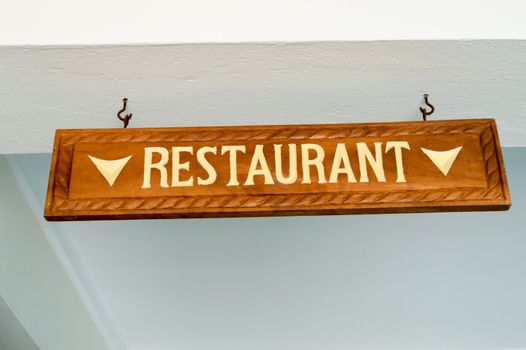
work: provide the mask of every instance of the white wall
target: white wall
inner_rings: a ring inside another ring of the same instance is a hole
[[[123,127],[116,117],[124,96],[129,98],[128,110],[134,114],[129,127],[333,123],[405,121],[422,120],[418,107],[423,103],[422,94],[428,92],[437,112],[430,119],[493,117],[497,119],[502,143],[506,146],[526,146],[526,140],[526,73],[526,41],[422,41],[301,43],[277,44],[197,44],[154,46],[111,46],[0,48],[0,153],[35,153],[51,151],[55,128],[74,128]]]
[[[111,0],[72,1],[68,0],[19,0],[3,2],[0,14],[0,45],[12,45],[154,43],[269,41],[374,40],[421,39],[526,39],[526,27],[524,23],[524,1],[518,0],[483,1],[479,0],[432,0],[428,1],[410,0],[267,0],[257,1],[235,0],[153,0],[149,1]]]

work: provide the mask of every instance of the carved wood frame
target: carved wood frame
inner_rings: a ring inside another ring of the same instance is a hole
[[[389,123],[269,126],[223,127],[206,127],[155,129],[104,129],[82,130],[57,130],[46,203],[45,216],[48,220],[132,219],[157,218],[292,215],[346,214],[355,213],[383,213],[484,210],[506,210],[511,203],[495,121],[490,119]],[[414,190],[383,192],[355,192],[280,194],[257,194],[181,196],[137,198],[87,199],[68,199],[68,192],[74,146],[81,143],[110,142],[114,143],[190,141],[237,141],[262,140],[291,141],[365,137],[380,137],[391,136],[461,134],[478,134],[485,164],[487,188],[462,188],[435,190]]]

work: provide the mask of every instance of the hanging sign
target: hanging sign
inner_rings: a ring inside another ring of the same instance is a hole
[[[491,119],[360,124],[216,127],[133,129],[58,130],[56,134],[44,217],[50,220],[128,219],[337,214],[493,210],[507,210],[510,206],[510,199],[495,121]]]

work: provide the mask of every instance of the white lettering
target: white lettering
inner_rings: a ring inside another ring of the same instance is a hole
[[[386,143],[386,148],[385,152],[387,153],[389,151],[393,148],[395,149],[395,154],[397,173],[397,178],[396,183],[405,183],[406,181],[403,164],[402,155],[402,149],[410,150],[409,142],[405,141],[390,141]]]
[[[221,150],[221,154],[229,153],[230,163],[230,177],[227,186],[240,186],[237,178],[237,152],[246,153],[246,146],[230,145],[226,146],[222,146]]]
[[[144,162],[144,166],[143,183],[142,188],[151,188],[151,173],[152,169],[157,169],[160,173],[160,186],[164,188],[168,188],[168,177],[166,167],[165,167],[169,159],[169,153],[167,149],[162,147],[147,147],[143,150],[145,151]],[[160,154],[161,158],[158,163],[152,163],[153,157],[153,153],[157,153]]]
[[[213,166],[209,163],[205,156],[207,153],[211,153],[215,155],[217,154],[217,147],[201,147],[197,152],[197,160],[199,163],[208,174],[208,178],[204,179],[198,176],[197,183],[199,185],[208,185],[212,184],[216,181],[217,177],[217,173]]]
[[[244,185],[254,185],[254,176],[259,175],[264,175],[264,184],[266,185],[270,184],[274,184],[274,181],[264,155],[264,150],[263,145],[256,145],[252,158],[248,173],[247,178]],[[258,165],[261,167],[258,169]]]
[[[374,158],[367,145],[363,142],[357,142],[357,148],[359,161],[360,171],[360,182],[369,182],[367,170],[367,161],[370,165],[379,183],[380,182],[386,182],[383,166],[382,149],[382,142],[375,142],[375,154]]]
[[[302,183],[307,184],[311,184],[310,166],[315,166],[317,170],[318,174],[318,183],[326,183],[325,174],[323,165],[323,161],[325,153],[323,148],[319,145],[315,144],[301,144],[302,154],[302,162],[303,178]],[[315,151],[316,155],[315,157],[311,159],[309,153],[310,149],[311,150]]]
[[[351,166],[347,150],[344,143],[338,143],[336,149],[335,154],[331,171],[330,176],[329,183],[337,183],[339,174],[347,174],[347,181],[350,183],[355,183],[357,182]],[[341,165],[343,161],[343,169]]]
[[[182,163],[180,161],[180,154],[183,152],[193,154],[193,147],[189,146],[184,147],[172,147],[172,187],[187,187],[193,185],[193,176],[186,180],[182,181],[180,179],[180,171],[183,170],[189,171],[189,161]]]
[[[297,181],[297,157],[296,144],[289,144],[289,176],[287,177],[283,176],[282,161],[282,156],[281,152],[282,144],[275,144],[274,147],[275,158],[276,178],[279,183],[286,184],[291,184]]]

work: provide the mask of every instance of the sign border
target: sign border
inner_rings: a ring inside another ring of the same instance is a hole
[[[432,121],[381,123],[242,126],[112,129],[60,129],[56,131],[44,216],[48,221],[173,218],[269,216],[302,215],[363,214],[450,211],[489,211],[509,209],[511,202],[495,119],[465,119]],[[467,133],[479,135],[486,171],[487,188],[469,188],[368,192],[302,193],[298,194],[254,194],[179,196],[138,198],[68,199],[68,190],[75,144],[85,142],[111,142],[116,143],[147,142],[236,141],[291,140],[295,141],[363,137],[382,137],[395,136],[460,134]]]

